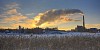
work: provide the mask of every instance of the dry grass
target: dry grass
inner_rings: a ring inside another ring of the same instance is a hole
[[[4,37],[0,37],[0,50],[100,50],[100,37],[84,37],[74,36],[70,37],[64,36],[59,37],[55,36],[49,37],[39,37],[35,36],[28,38],[23,38],[22,36],[16,37],[12,36],[10,37],[2,36]]]

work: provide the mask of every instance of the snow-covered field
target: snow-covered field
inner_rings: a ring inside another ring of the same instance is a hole
[[[82,37],[82,36],[95,37],[99,37],[100,35],[100,33],[95,33],[83,32],[63,32],[57,33],[59,32],[51,32],[53,33],[48,32],[50,33],[40,34],[21,34],[15,33],[17,34],[14,33],[10,34],[12,33],[8,34],[0,33],[0,36],[4,36],[11,37],[11,36],[18,37],[20,36],[29,38],[30,37],[36,36],[39,37],[44,37],[57,36],[57,37],[64,36],[70,36],[68,37],[74,36],[78,36]]]

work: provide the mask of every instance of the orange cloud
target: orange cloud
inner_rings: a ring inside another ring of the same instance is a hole
[[[48,27],[54,27],[59,25],[62,24],[69,22],[79,21],[81,20],[77,20],[71,19],[65,16],[60,16],[60,17],[56,19],[55,19],[53,22],[51,18],[51,21],[49,21],[45,22],[38,26],[43,28]],[[37,24],[39,21],[42,15],[43,15],[45,14],[41,13],[33,19],[38,22],[34,23]]]
[[[15,16],[7,17],[9,18],[4,18],[4,22],[9,22],[16,21],[20,21],[20,20],[28,18],[26,16],[16,15]]]
[[[6,5],[6,11],[3,13],[3,15],[0,15],[0,18],[1,18],[1,16],[3,16],[3,17],[6,16],[5,18],[2,18],[2,20],[0,21],[0,28],[17,28],[20,24],[21,26],[26,27],[26,28],[29,27],[29,28],[32,28],[37,26],[35,26],[36,21],[32,19],[29,19],[27,16],[22,15],[20,12],[17,11],[19,9],[19,5],[17,3],[11,3],[11,4]],[[31,15],[31,14],[27,14],[27,15]],[[3,24],[5,25],[3,26]],[[7,26],[5,26],[7,24]],[[33,14],[33,13],[32,13]]]
[[[72,26],[66,27],[67,26],[63,27],[58,27],[59,30],[68,30],[75,29],[76,26]]]
[[[86,28],[100,28],[100,24],[86,24]]]
[[[2,26],[0,24],[0,29],[8,29],[8,27]]]
[[[11,25],[13,28],[17,28],[19,25],[25,28],[35,28],[36,27],[35,23],[33,19],[26,19],[21,23],[14,23]]]
[[[5,13],[9,14],[13,15],[11,14],[17,14],[18,13],[16,9],[13,9],[9,10]]]

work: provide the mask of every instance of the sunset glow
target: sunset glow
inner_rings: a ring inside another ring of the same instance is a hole
[[[33,0],[27,1],[22,0],[22,1],[14,0],[16,1],[8,1],[10,2],[6,1],[0,0],[0,28],[5,28],[3,29],[11,28],[15,29],[18,28],[19,25],[26,28],[32,28],[39,27],[43,28],[50,27],[57,27],[61,30],[68,30],[73,29],[78,25],[82,25],[82,17],[84,14],[85,18],[86,28],[91,28],[95,27],[96,28],[100,28],[100,21],[99,23],[100,19],[100,9],[99,11],[100,7],[97,5],[100,5],[98,2],[100,1],[96,0],[91,1],[87,0],[89,1],[86,0],[82,1],[84,0],[79,1],[65,0],[61,1],[63,0],[60,1],[56,0],[55,1],[47,0],[43,1],[45,0],[41,1],[37,0],[38,1]],[[56,5],[55,2],[58,2]],[[23,3],[21,2],[23,1]],[[66,3],[67,2],[69,3]],[[82,3],[84,4],[81,4]]]

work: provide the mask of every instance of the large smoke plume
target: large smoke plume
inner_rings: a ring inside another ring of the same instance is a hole
[[[43,13],[41,14],[43,15],[37,15],[36,18],[40,17],[39,21],[35,24],[38,26],[46,22],[54,22],[54,21],[59,19],[59,20],[64,18],[65,19],[67,20],[65,21],[70,21],[74,20],[66,17],[61,18],[61,16],[66,16],[72,14],[78,13],[79,14],[83,14],[83,12],[81,10],[77,9],[62,9],[58,10],[54,9],[53,10],[49,10]]]

